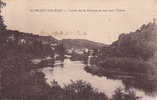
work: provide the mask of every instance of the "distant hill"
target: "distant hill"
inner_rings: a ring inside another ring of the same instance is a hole
[[[40,40],[43,42],[50,44],[53,43],[57,43],[58,41],[58,40],[51,36],[40,36]]]
[[[63,39],[63,42],[66,49],[74,48],[75,49],[81,49],[86,48],[91,49],[100,48],[106,45],[102,44],[104,43],[100,43],[87,40],[83,39]]]
[[[5,35],[9,36],[13,36],[16,37],[14,38],[18,40],[21,39],[25,39],[27,41],[40,41],[46,44],[57,43],[58,41],[58,40],[51,36],[42,36],[31,33],[19,32],[20,31],[8,30],[6,32],[5,30]]]
[[[0,31],[1,36],[0,39],[0,46],[1,44],[0,52],[2,52],[6,55],[3,56],[7,56],[7,54],[9,58],[12,55],[20,54],[26,56],[26,55],[32,58],[35,57],[42,57],[53,55],[54,51],[51,48],[50,44],[53,43],[58,43],[58,40],[53,37],[49,36],[41,36],[30,33],[26,33],[13,30],[3,30],[5,31]]]

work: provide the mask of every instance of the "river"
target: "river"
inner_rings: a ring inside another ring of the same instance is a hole
[[[53,80],[57,81],[59,85],[64,86],[64,84],[70,84],[72,79],[74,81],[78,80],[82,80],[87,82],[91,84],[92,86],[93,87],[103,92],[109,96],[111,96],[116,88],[120,88],[118,87],[124,88],[124,86],[121,80],[116,80],[108,79],[105,77],[101,77],[87,73],[84,69],[85,65],[83,64],[79,61],[70,61],[69,59],[65,59],[64,64],[64,66],[60,66],[59,62],[58,64],[57,62],[54,68],[50,67],[46,67],[42,69],[42,71],[45,75],[46,80],[47,78],[47,83],[50,84]],[[150,96],[146,95],[143,91],[136,89],[134,89],[137,96],[140,96],[144,98],[141,100],[157,100],[157,96]]]

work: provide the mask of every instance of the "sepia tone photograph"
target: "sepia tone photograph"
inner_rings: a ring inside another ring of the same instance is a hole
[[[0,0],[0,100],[157,100],[157,0]]]

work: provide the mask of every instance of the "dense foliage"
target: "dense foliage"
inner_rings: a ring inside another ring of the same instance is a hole
[[[141,28],[135,31],[128,34],[122,34],[120,35],[118,40],[112,43],[110,46],[106,47],[103,48],[100,55],[99,54],[98,62],[98,66],[99,66],[106,69],[107,68],[119,69],[122,71],[134,73],[149,73],[149,75],[155,73],[157,74],[156,72],[157,70],[156,59],[155,61],[156,57],[157,45],[156,47],[157,39],[157,27],[155,22],[144,25],[142,25]]]

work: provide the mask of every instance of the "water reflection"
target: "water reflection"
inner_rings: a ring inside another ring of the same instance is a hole
[[[149,80],[145,80],[141,79],[136,80],[126,79],[128,80],[124,79],[126,80],[123,79],[122,81],[125,86],[126,89],[135,88],[145,92],[146,95],[152,96],[157,95],[157,82],[152,80],[153,81]]]
[[[131,80],[117,80],[109,79],[105,77],[101,77],[87,73],[84,69],[85,65],[83,64],[79,61],[71,61],[68,59],[66,59],[64,63],[64,67],[59,67],[59,64],[57,65],[58,67],[53,67],[55,68],[49,67],[43,68],[42,70],[44,73],[48,83],[51,84],[52,81],[55,80],[57,81],[59,85],[64,86],[64,84],[70,84],[71,80],[75,81],[77,80],[81,80],[85,81],[89,83],[95,88],[96,88],[100,91],[102,91],[109,96],[111,96],[113,94],[114,90],[120,87],[123,88],[130,88],[134,89],[137,95],[143,97],[143,100],[152,100],[156,99],[157,100],[157,97],[150,96],[146,95],[145,94],[143,91],[133,88],[134,85],[137,86],[141,84],[143,84],[143,82],[139,82],[138,85],[135,81]],[[147,85],[148,90],[152,90],[152,88],[148,86]],[[140,85],[142,86],[141,88],[144,86]]]

